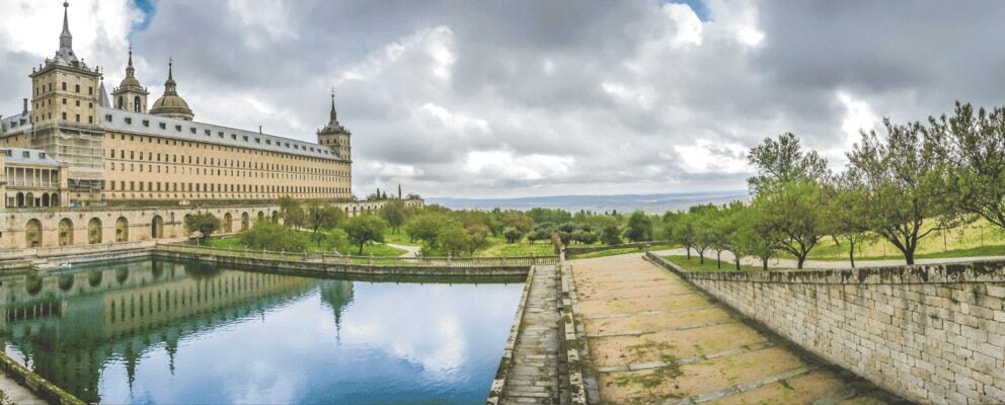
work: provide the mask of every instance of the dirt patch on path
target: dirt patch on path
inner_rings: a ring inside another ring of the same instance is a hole
[[[676,276],[643,260],[639,254],[572,261],[573,277],[577,292],[578,316],[586,332],[592,370],[599,389],[601,403],[650,403],[689,399],[695,402],[728,403],[808,403],[819,400],[831,403],[882,403],[875,398],[855,396],[853,389],[833,373],[806,362],[797,355],[735,318],[732,314]]]

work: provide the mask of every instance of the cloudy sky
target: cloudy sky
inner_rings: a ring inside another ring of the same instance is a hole
[[[434,197],[505,197],[573,194],[657,193],[744,189],[749,172],[744,153],[765,138],[791,131],[841,169],[860,128],[872,129],[885,116],[901,123],[951,111],[955,99],[987,106],[1002,104],[1005,90],[1004,4],[996,1],[938,2],[691,0],[679,3],[659,1],[509,1],[159,0],[71,0],[69,11],[75,51],[91,66],[102,65],[109,90],[122,80],[129,43],[133,44],[138,79],[152,91],[150,103],[162,93],[169,57],[174,57],[178,89],[200,121],[253,130],[261,124],[268,133],[309,141],[328,118],[329,94],[333,87],[340,121],[353,132],[354,189],[361,197],[378,186]],[[0,114],[16,114],[30,91],[29,70],[56,51],[63,9],[59,0],[3,0],[0,36]]]

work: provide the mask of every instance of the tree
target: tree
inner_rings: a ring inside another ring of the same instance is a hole
[[[362,215],[351,218],[345,225],[345,231],[350,242],[359,247],[358,254],[362,255],[364,245],[369,242],[383,242],[383,236],[387,223],[381,218],[374,215]]]
[[[276,251],[298,252],[306,250],[307,244],[298,232],[280,225],[267,221],[258,221],[247,231],[241,233],[240,238],[242,243],[252,249],[262,249]]]
[[[603,244],[608,245],[616,245],[622,242],[620,234],[621,233],[616,224],[610,224],[601,228],[601,232],[600,239]]]
[[[848,253],[851,267],[855,268],[855,248],[863,242],[870,239],[872,235],[869,231],[869,213],[866,208],[867,195],[864,190],[855,179],[851,178],[852,174],[846,172],[843,176],[837,177],[827,184],[822,189],[825,216],[824,221],[825,232],[833,237],[836,245],[840,246],[841,242],[848,242]]]
[[[306,221],[312,232],[312,238],[316,241],[318,246],[321,246],[322,235],[319,231],[328,231],[337,227],[344,217],[343,210],[329,204],[323,204],[316,202],[312,202],[308,204],[306,212]]]
[[[306,215],[299,201],[290,196],[284,196],[279,199],[280,212],[286,227],[293,227],[298,229],[304,225],[306,221]]]
[[[480,224],[468,225],[465,229],[464,229],[468,239],[468,243],[467,247],[469,255],[473,255],[475,251],[486,243],[489,232],[490,232],[488,226]]]
[[[518,229],[514,227],[506,227],[503,231],[503,235],[508,243],[512,244],[518,242],[523,238],[524,235],[525,234]]]
[[[409,236],[411,241],[421,240],[435,247],[437,237],[440,231],[441,227],[448,223],[456,223],[451,219],[443,214],[424,212],[412,218],[405,227],[406,232]]]
[[[757,171],[756,175],[748,178],[748,184],[753,194],[759,194],[764,187],[770,187],[775,184],[799,181],[819,181],[827,176],[827,161],[819,156],[815,151],[802,151],[799,140],[794,134],[788,132],[778,136],[777,141],[766,137],[761,144],[751,149],[748,154],[748,161]]]
[[[821,185],[814,181],[803,180],[778,184],[769,192],[762,192],[755,199],[755,203],[761,207],[763,215],[769,228],[764,230],[766,235],[775,242],[778,248],[791,254],[797,258],[797,269],[802,269],[806,258],[809,253],[826,234],[824,220],[826,213],[822,210]]]
[[[468,249],[469,241],[467,233],[457,224],[452,224],[452,225],[444,227],[438,235],[436,241],[437,246],[451,256],[456,256]]]
[[[648,216],[641,210],[636,210],[629,218],[625,232],[625,236],[629,241],[634,242],[647,241],[652,240],[652,222]]]
[[[396,199],[397,200],[390,200],[382,206],[379,212],[382,218],[384,218],[392,229],[393,233],[397,234],[407,219],[407,211],[404,201]]]
[[[958,218],[952,210],[952,195],[946,184],[948,165],[938,157],[937,140],[923,135],[927,132],[918,122],[901,125],[892,124],[889,119],[884,119],[887,136],[881,140],[874,131],[862,134],[862,140],[848,153],[849,163],[848,171],[860,182],[865,192],[865,205],[870,229],[899,249],[903,254],[908,265],[914,264],[914,255],[919,241],[930,234],[954,227]],[[934,226],[926,226],[925,221],[935,221]]]
[[[187,233],[200,232],[199,243],[204,243],[210,236],[214,232],[220,229],[221,223],[219,219],[209,212],[200,212],[185,217],[184,224]]]
[[[765,207],[755,201],[742,212],[742,219],[739,223],[733,236],[734,253],[737,257],[737,270],[740,270],[738,259],[741,256],[754,256],[760,260],[763,270],[767,270],[769,259],[777,254],[777,245],[771,236],[772,224],[765,214]]]
[[[949,175],[947,184],[954,195],[955,207],[965,212],[976,215],[1005,230],[1005,106],[995,107],[991,112],[979,107],[976,113],[971,105],[957,102],[955,106],[955,115],[948,118],[944,115],[939,118],[929,118],[931,128],[927,128],[926,135],[936,148],[939,158],[948,164],[947,171]]]
[[[687,260],[691,260],[691,250],[695,247],[696,241],[696,235],[693,227],[695,216],[687,212],[668,212],[664,216],[664,228],[663,233],[666,238],[672,242],[682,245],[686,249]]]

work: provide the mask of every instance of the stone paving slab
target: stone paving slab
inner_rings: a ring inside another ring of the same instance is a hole
[[[590,403],[644,404],[655,403],[684,404],[711,403],[811,403],[830,404],[848,402],[877,403],[877,399],[855,392],[854,388],[828,369],[812,363],[744,323],[729,312],[676,276],[643,260],[638,254],[572,261],[573,277],[577,293],[579,321],[586,332],[589,358],[594,374],[587,377],[595,382]]]
[[[499,404],[558,404],[560,383],[558,372],[560,342],[558,326],[559,320],[558,310],[557,271],[556,266],[537,266],[533,274],[519,331],[513,353],[513,363],[506,378]]]

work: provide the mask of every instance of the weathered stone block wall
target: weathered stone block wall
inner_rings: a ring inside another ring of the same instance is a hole
[[[754,319],[813,353],[908,399],[925,403],[1005,403],[1005,261],[853,269],[843,270],[697,273],[687,272],[649,253],[650,259],[665,266],[738,311]]]

